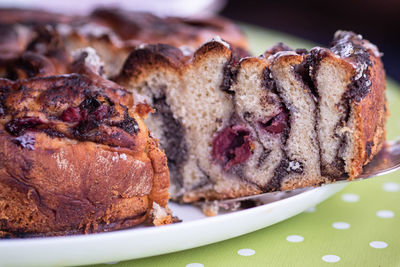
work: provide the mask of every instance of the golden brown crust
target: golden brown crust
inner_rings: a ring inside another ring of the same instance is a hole
[[[239,187],[233,190],[230,187],[229,190],[220,190],[216,191],[215,189],[211,188],[204,190],[200,190],[193,192],[186,192],[182,198],[181,201],[185,203],[195,203],[195,202],[207,200],[207,201],[227,199],[238,198],[253,195],[260,194],[264,192],[258,187],[254,185],[250,184],[245,185],[241,184]]]
[[[346,70],[348,87],[345,96],[349,104],[349,119],[353,121],[354,128],[350,134],[353,135],[347,140],[353,148],[350,158],[346,163],[346,171],[350,179],[356,178],[362,171],[362,167],[368,163],[381,149],[385,140],[385,126],[387,114],[387,103],[385,95],[386,85],[386,81],[385,74],[382,62],[380,58],[381,55],[375,46],[361,36],[351,32],[338,31],[335,36],[332,49],[324,51],[325,60],[328,60]]]
[[[224,56],[229,57],[233,56],[232,55],[232,51],[230,46],[231,45],[226,42],[217,38],[218,39],[213,39],[206,43],[202,45],[197,49],[192,58],[194,63],[200,62],[201,60],[206,59],[214,55],[224,57]]]
[[[6,78],[14,80],[30,78],[35,77],[42,77],[55,75],[57,74],[56,69],[53,63],[47,58],[37,53],[29,52],[24,52],[21,56],[11,59],[2,61],[2,65],[6,68],[4,76]]]
[[[168,200],[169,175],[164,154],[157,146],[157,142],[150,138],[147,130],[139,115],[132,108],[132,99],[129,95],[122,101],[126,106],[118,102],[125,90],[109,81],[104,81],[100,78],[90,80],[88,76],[75,74],[22,80],[15,82],[0,78],[1,93],[0,136],[0,188],[2,193],[0,199],[0,231],[16,236],[54,235],[99,232],[127,228],[147,220],[154,201],[165,208]]]
[[[161,207],[166,207],[169,199],[169,195],[168,191],[169,187],[169,172],[167,164],[167,159],[164,153],[158,146],[157,140],[153,138],[149,138],[148,156],[152,163],[154,175],[154,179],[158,183],[154,183],[149,197],[151,201],[158,203]]]
[[[127,87],[130,83],[138,84],[146,80],[149,74],[154,72],[156,70],[168,71],[172,72],[171,75],[179,75],[189,68],[194,67],[198,64],[201,64],[201,61],[213,55],[220,56],[222,55],[228,58],[231,57],[232,53],[229,47],[226,46],[229,44],[224,44],[218,41],[210,41],[199,47],[194,53],[189,56],[185,56],[180,49],[170,45],[162,44],[157,44],[145,45],[137,48],[132,51],[125,62],[119,74],[112,79],[117,83]]]
[[[360,102],[354,101],[352,103],[352,110],[354,110],[354,115],[356,119],[357,130],[354,134],[354,140],[358,141],[356,152],[352,164],[351,170],[349,174],[351,178],[357,177],[362,171],[362,167],[365,165],[379,152],[383,145],[385,140],[385,128],[386,119],[388,115],[387,110],[387,103],[385,95],[386,85],[385,75],[382,62],[380,58],[373,55],[372,51],[370,51],[370,59],[373,65],[369,67],[371,85],[369,92]]]
[[[329,178],[320,176],[318,177],[304,177],[304,179],[288,179],[282,182],[280,190],[282,191],[298,189],[299,188],[314,187],[318,186],[332,182],[333,181]]]
[[[144,152],[135,154],[121,153],[119,149],[115,149],[89,142],[69,143],[59,138],[52,138],[43,133],[29,133],[35,140],[34,150],[23,148],[14,142],[15,138],[6,133],[3,128],[0,134],[1,149],[0,154],[1,161],[0,176],[2,191],[0,218],[2,222],[1,230],[11,232],[18,235],[49,235],[74,232],[85,233],[130,227],[144,220],[149,204],[148,196],[151,190],[153,181],[153,173],[152,164]]]
[[[156,69],[161,68],[166,68],[170,69],[177,70],[183,67],[185,60],[185,58],[180,49],[166,44],[156,44],[154,45],[145,45],[134,50],[130,54],[126,60],[121,71],[114,79],[119,84],[126,84],[129,80],[134,79],[138,81],[142,76],[145,76],[147,71]]]

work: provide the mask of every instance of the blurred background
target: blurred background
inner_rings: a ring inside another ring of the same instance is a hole
[[[63,1],[42,0],[0,0],[0,5],[8,7],[28,7],[39,8],[66,13],[77,13],[82,14],[89,13],[94,7],[108,5],[119,6],[125,9],[145,11],[150,11],[163,16],[203,16],[213,14],[219,14],[233,20],[279,31],[303,38],[324,46],[328,45],[336,29],[351,30],[361,34],[375,44],[384,54],[383,59],[388,76],[400,82],[400,54],[399,50],[400,28],[400,0],[340,0],[330,1],[312,0],[306,1],[284,0],[181,0],[72,0]]]
[[[344,0],[326,1],[316,0],[306,1],[284,0],[258,0],[238,1],[232,0],[227,2],[220,14],[231,19],[280,31],[306,39],[325,46],[331,41],[334,32],[338,29],[351,30],[363,35],[367,39],[378,46],[379,50],[384,53],[383,60],[387,75],[399,82],[400,80],[400,0]]]

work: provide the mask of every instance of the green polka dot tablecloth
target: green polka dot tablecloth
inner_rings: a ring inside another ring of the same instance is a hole
[[[243,236],[201,247],[174,253],[158,256],[116,263],[107,263],[117,267],[139,266],[143,267],[150,266],[210,267],[257,266],[400,266],[400,171],[388,175],[357,182],[349,183],[347,187],[326,201],[294,217],[274,225]],[[282,34],[246,26],[242,26],[248,35],[254,54],[260,54],[268,47],[279,41],[283,41],[293,47],[302,47],[311,48],[312,44]],[[387,94],[390,104],[391,117],[389,118],[387,140],[400,139],[400,90],[398,85],[389,81]]]

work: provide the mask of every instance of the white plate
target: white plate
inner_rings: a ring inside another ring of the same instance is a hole
[[[266,227],[296,215],[328,198],[345,187],[345,183],[321,186],[284,199],[260,206],[245,210],[230,212],[212,217],[205,217],[198,208],[190,206],[183,206],[171,203],[170,207],[184,222],[171,225],[156,227],[144,227],[99,234],[59,237],[22,239],[16,240],[0,240],[0,266],[51,266],[80,265],[120,261],[168,253],[196,247],[232,238]]]

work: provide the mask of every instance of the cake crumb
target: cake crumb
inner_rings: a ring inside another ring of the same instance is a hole
[[[202,211],[205,215],[209,217],[218,215],[219,211],[219,206],[217,201],[212,201],[214,202],[208,202],[204,203],[201,207]]]
[[[167,208],[165,208],[161,207],[158,203],[154,202],[153,203],[152,208],[150,212],[150,214],[151,220],[154,226],[157,226],[169,224],[176,222],[180,221],[179,220],[171,215],[171,211]]]

